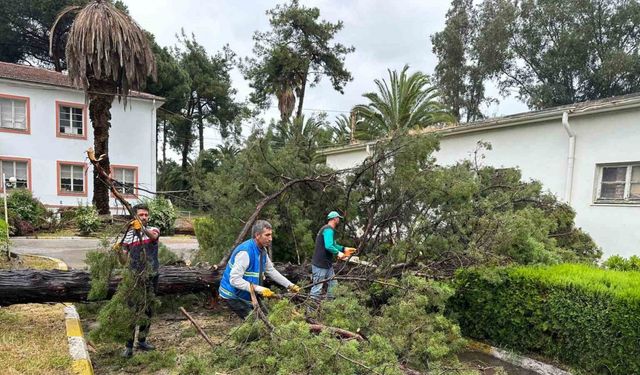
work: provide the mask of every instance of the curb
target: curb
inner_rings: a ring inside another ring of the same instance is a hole
[[[75,374],[82,375],[92,375],[94,374],[85,340],[83,336],[83,332],[78,313],[74,305],[69,305],[64,308],[66,329],[69,345],[69,351],[73,361],[72,365],[72,369]]]
[[[509,363],[513,365],[536,373],[542,375],[571,375],[571,373],[540,361],[520,355],[482,343],[470,340],[468,347],[469,349],[484,353],[493,357]]]

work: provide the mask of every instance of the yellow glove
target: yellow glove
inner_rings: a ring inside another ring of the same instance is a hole
[[[264,288],[261,293],[262,297],[267,298],[273,298],[275,297],[275,293],[268,288]]]
[[[290,285],[287,289],[293,293],[299,293],[301,289],[300,287],[294,284]]]
[[[112,246],[112,250],[118,253],[122,251],[122,246],[121,242],[117,242]]]
[[[344,255],[348,257],[357,252],[357,249],[352,247],[345,247],[344,250]]]
[[[135,230],[138,231],[142,229],[142,224],[140,220],[136,219],[135,219],[131,221],[129,225]]]

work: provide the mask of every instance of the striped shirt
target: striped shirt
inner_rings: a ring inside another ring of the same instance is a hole
[[[125,235],[122,244],[124,251],[129,254],[130,262],[130,268],[139,271],[144,270],[145,266],[144,260],[146,256],[146,260],[152,267],[153,271],[157,271],[159,267],[158,252],[158,240],[151,240],[142,229],[140,232],[130,229]],[[146,229],[159,235],[160,233],[159,229],[155,227],[146,227]]]

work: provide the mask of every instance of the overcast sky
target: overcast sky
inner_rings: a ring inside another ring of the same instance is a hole
[[[432,75],[437,60],[431,49],[430,35],[443,29],[449,0],[301,0],[302,5],[319,7],[323,19],[333,22],[343,20],[344,28],[337,36],[336,40],[348,46],[355,46],[355,51],[347,56],[345,65],[355,79],[346,85],[344,95],[334,91],[328,80],[324,79],[317,87],[307,89],[305,96],[305,114],[311,114],[316,110],[326,110],[331,117],[356,105],[365,102],[361,96],[365,92],[375,91],[373,79],[387,77],[387,69],[400,70],[404,64],[409,64],[412,70],[419,70]],[[143,28],[153,33],[161,46],[172,46],[176,44],[176,35],[182,27],[187,34],[195,34],[197,40],[212,54],[219,50],[227,43],[240,57],[251,56],[254,30],[266,31],[270,28],[265,11],[282,2],[261,0],[125,0],[131,15]],[[491,106],[485,113],[491,116],[499,116],[526,111],[526,106],[513,98],[500,99],[500,104]],[[232,75],[234,87],[238,90],[238,98],[243,101],[251,91],[237,69]],[[219,143],[220,137],[216,130],[210,129],[205,134],[205,148]],[[277,109],[273,109],[266,114],[266,118],[278,117]],[[488,95],[497,96],[496,90],[490,87]]]

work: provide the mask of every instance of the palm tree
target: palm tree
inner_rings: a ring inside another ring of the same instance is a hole
[[[144,31],[125,13],[117,8],[108,0],[94,0],[83,6],[71,6],[63,9],[52,26],[51,35],[53,35],[58,21],[69,12],[78,11],[69,32],[65,51],[69,76],[76,87],[84,89],[89,101],[89,112],[94,132],[94,147],[96,155],[104,155],[99,165],[106,171],[110,170],[108,151],[109,132],[111,115],[110,110],[115,96],[124,97],[125,109],[129,91],[143,88],[148,76],[155,79],[156,73],[155,59]],[[93,202],[100,214],[109,214],[109,203],[108,188],[94,169],[94,187]]]
[[[409,65],[405,65],[401,72],[388,70],[389,74],[389,81],[376,79],[375,83],[378,88],[379,93],[367,93],[362,95],[369,100],[369,104],[355,106],[354,110],[359,118],[363,121],[368,135],[374,137],[381,137],[399,132],[423,128],[440,123],[453,122],[454,118],[439,100],[439,95],[435,87],[431,85],[428,76],[418,71],[408,76]]]

